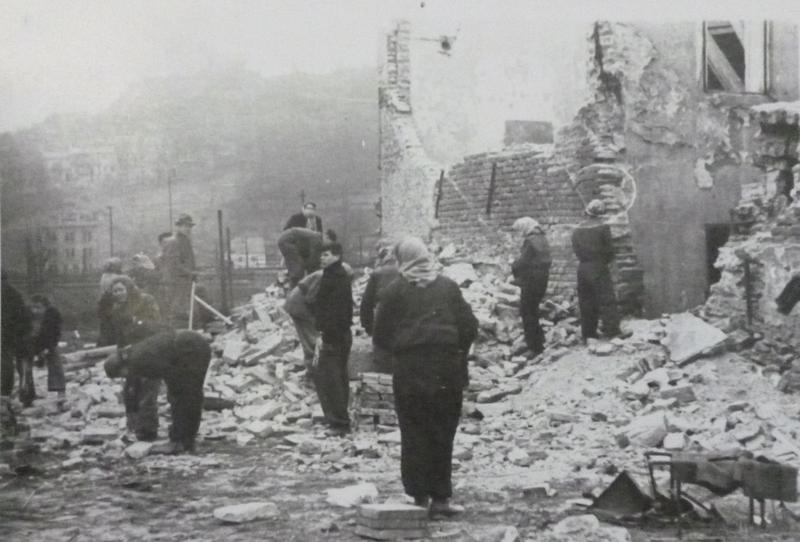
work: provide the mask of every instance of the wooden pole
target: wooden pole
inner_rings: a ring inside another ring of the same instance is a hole
[[[196,282],[192,281],[191,289],[191,293],[189,311],[189,320],[188,329],[191,330],[193,329],[194,318],[194,306],[196,286]]]
[[[223,221],[222,210],[217,210],[218,226],[219,258],[219,275],[221,295],[221,306],[223,314],[228,312],[228,305],[226,279],[225,260],[225,246],[223,232]]]
[[[226,278],[229,291],[228,298],[232,307],[234,305],[233,284],[233,265],[231,243],[231,235],[230,228],[226,227],[227,260],[227,264],[226,268],[228,273]]]
[[[195,295],[194,298],[196,302],[211,312],[216,316],[222,320],[229,325],[233,325],[233,321],[229,318],[224,315],[202,299],[198,296]]]

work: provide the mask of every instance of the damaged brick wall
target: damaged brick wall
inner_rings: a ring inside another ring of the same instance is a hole
[[[570,234],[572,227],[583,218],[583,204],[578,193],[573,189],[567,171],[560,166],[547,145],[524,145],[494,153],[484,153],[467,157],[460,163],[452,167],[443,181],[438,199],[438,226],[435,235],[439,243],[453,242],[470,250],[506,263],[509,257],[516,256],[518,247],[513,245],[509,234],[511,226],[516,219],[525,216],[534,217],[547,227],[554,262],[551,270],[550,293],[574,292],[576,261],[571,251]]]
[[[433,193],[441,166],[428,157],[417,133],[413,118],[410,83],[410,25],[406,22],[400,22],[394,31],[387,36],[386,57],[379,91],[380,129],[381,227],[382,234],[395,237],[406,234],[428,237],[433,216]]]

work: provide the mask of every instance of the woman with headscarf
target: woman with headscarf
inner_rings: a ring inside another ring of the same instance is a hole
[[[579,263],[577,275],[577,286],[582,336],[584,342],[591,338],[598,338],[597,330],[598,322],[602,320],[602,331],[606,337],[626,336],[621,332],[616,297],[609,267],[614,261],[614,248],[610,226],[604,222],[602,217],[605,213],[605,204],[599,200],[592,200],[585,208],[587,219],[572,232],[572,246]]]
[[[523,325],[525,341],[530,351],[536,356],[544,351],[544,334],[539,321],[539,306],[543,299],[547,289],[551,264],[550,250],[546,235],[540,224],[534,219],[530,217],[523,217],[514,222],[512,228],[521,234],[523,240],[520,256],[512,263],[512,272],[517,283],[521,288],[520,309]]]
[[[111,326],[111,312],[114,302],[111,293],[111,287],[114,280],[122,275],[122,260],[117,257],[112,257],[107,260],[104,265],[100,281],[100,296],[97,307],[97,313],[99,324],[99,329],[97,346],[105,346],[114,344]]]
[[[111,294],[113,301],[111,312],[112,343],[121,348],[137,342],[161,330],[159,307],[151,295],[141,292],[129,277],[123,275],[114,279],[111,285]],[[132,376],[128,376],[124,383],[123,394],[129,431],[133,432],[138,440],[151,441],[157,439],[158,425],[157,399],[160,385],[160,380]]]
[[[401,434],[401,474],[406,493],[414,498],[416,505],[429,506],[431,515],[452,515],[462,511],[461,507],[450,504],[452,489],[452,450],[462,405],[462,391],[468,385],[467,354],[477,334],[477,321],[455,282],[440,274],[440,268],[421,239],[409,237],[399,242],[394,250],[400,276],[383,290],[373,326],[373,339],[378,346],[393,353],[393,388],[396,408]]]

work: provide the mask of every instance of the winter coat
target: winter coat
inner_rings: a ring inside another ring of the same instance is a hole
[[[121,347],[134,343],[160,330],[160,311],[153,297],[145,293],[140,293],[135,297],[130,297],[123,305],[115,304],[111,312],[111,326],[113,343]]]
[[[614,259],[614,252],[613,241],[609,225],[602,223],[586,223],[574,229],[572,235],[572,245],[575,254],[580,263],[605,264],[610,264]]]
[[[353,304],[351,280],[341,261],[332,264],[324,269],[316,297],[311,307],[317,329],[321,334],[324,344],[339,344],[347,338],[352,324],[353,310]]]
[[[57,347],[61,337],[62,319],[59,311],[54,307],[51,306],[46,308],[41,321],[38,332],[33,338],[33,346],[35,355],[47,349],[54,352]]]
[[[308,229],[308,218],[302,213],[299,213],[292,215],[285,225],[284,230],[287,230],[291,228],[301,228]],[[322,233],[323,231],[323,226],[321,218],[318,216],[314,216],[314,223],[317,227],[311,231]]]
[[[516,280],[521,283],[525,283],[538,276],[543,274],[548,275],[551,264],[550,248],[545,233],[534,233],[525,237],[519,257],[512,263],[512,272]]]
[[[360,321],[367,334],[372,335],[376,307],[380,299],[380,295],[383,290],[396,279],[401,275],[395,264],[378,268],[369,277],[362,299],[360,306]]]

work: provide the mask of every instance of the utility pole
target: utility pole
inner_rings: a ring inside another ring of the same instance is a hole
[[[109,231],[109,237],[110,257],[113,257],[114,253],[114,248],[113,225],[113,210],[112,206],[108,206]]]
[[[231,235],[230,228],[226,226],[227,256],[227,269],[228,273],[227,277],[229,293],[228,297],[232,306],[234,302],[233,295],[233,265],[231,249]]]
[[[218,224],[219,256],[219,271],[221,298],[222,312],[227,315],[228,311],[228,295],[226,284],[225,246],[225,243],[223,233],[223,223],[222,210],[217,210]]]
[[[169,219],[169,224],[170,230],[172,230],[173,224],[173,212],[172,189],[172,183],[175,173],[175,167],[170,168],[167,181],[168,189],[168,197]]]
[[[245,262],[245,267],[249,272],[249,257],[248,242],[248,238],[246,235],[244,238]]]

